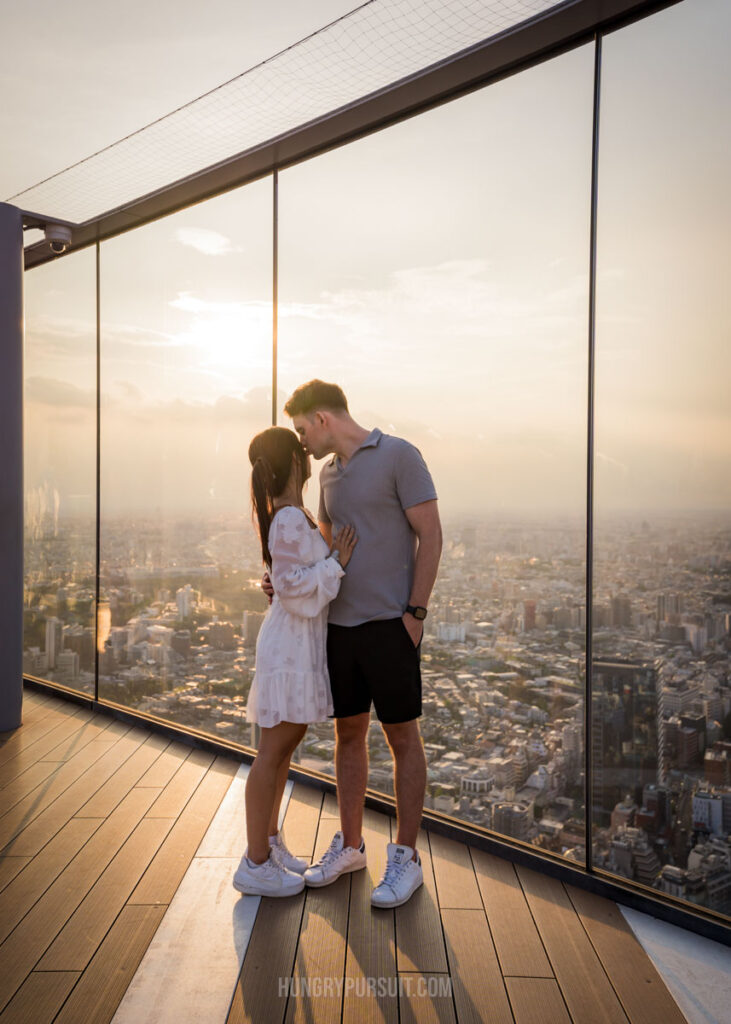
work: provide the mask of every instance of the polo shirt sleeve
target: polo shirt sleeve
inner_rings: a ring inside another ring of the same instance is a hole
[[[419,450],[407,441],[398,446],[395,465],[396,477],[396,487],[400,503],[403,509],[438,498],[431,475]]]
[[[331,520],[326,508],[324,488],[321,478],[320,483],[320,492],[318,512],[318,521],[322,523],[330,524]]]

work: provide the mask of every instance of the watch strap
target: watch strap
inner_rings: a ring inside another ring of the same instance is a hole
[[[423,621],[427,616],[427,608],[422,606],[407,605],[405,611],[410,614],[419,621]]]

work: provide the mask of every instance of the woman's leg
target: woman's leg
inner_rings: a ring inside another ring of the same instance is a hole
[[[306,732],[306,725],[303,725],[301,734],[296,740],[285,758],[280,765],[277,775],[276,786],[271,816],[269,822],[268,835],[273,836],[277,834],[280,807],[287,780],[291,757],[294,751]]]
[[[274,810],[278,790],[280,801],[284,786],[279,787],[283,764],[285,783],[290,756],[307,729],[305,724],[283,722],[273,728],[262,728],[259,749],[248,775],[246,787],[246,815],[249,859],[255,863],[263,863],[269,856],[268,831],[272,818],[276,821],[280,802],[276,802],[276,816]]]

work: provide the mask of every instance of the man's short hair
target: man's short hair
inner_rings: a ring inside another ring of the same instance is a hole
[[[284,409],[288,416],[308,415],[317,410],[338,411],[348,411],[347,401],[343,391],[337,384],[324,382],[318,379],[314,379],[302,385],[295,390],[286,403]]]

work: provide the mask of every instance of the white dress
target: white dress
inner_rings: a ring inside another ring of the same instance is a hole
[[[329,556],[328,546],[319,531],[313,527],[301,509],[289,505],[276,512],[270,526],[268,541],[272,562],[271,577],[275,595],[257,638],[255,673],[247,706],[247,721],[271,728],[283,721],[306,723],[326,720],[333,712],[326,656],[326,635],[329,603],[337,595],[344,572],[337,560]]]

